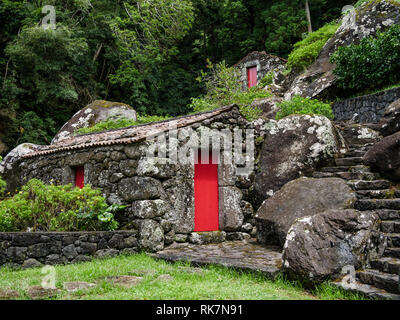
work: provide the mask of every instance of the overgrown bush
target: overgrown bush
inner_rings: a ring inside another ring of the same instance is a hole
[[[395,83],[400,81],[400,25],[394,25],[385,32],[378,32],[376,38],[370,37],[362,39],[359,45],[350,45],[346,47],[340,47],[334,54],[331,59],[337,65],[334,71],[337,81],[337,86],[344,89],[359,90],[359,91],[378,88]]]
[[[42,182],[33,178],[26,185],[22,187],[21,191],[12,197],[0,202],[0,232],[27,231],[84,231],[107,230],[114,230],[118,227],[118,223],[114,218],[114,213],[124,207],[115,205],[108,206],[100,190],[93,189],[88,185],[81,189],[72,186],[71,184],[62,186],[46,185]]]
[[[81,128],[75,131],[75,134],[85,134],[109,130],[122,128],[155,122],[169,119],[169,116],[153,116],[143,115],[145,116],[138,115],[136,121],[124,119],[116,120],[111,120],[98,123],[92,127],[86,128]]]
[[[321,115],[325,116],[330,119],[333,119],[333,113],[330,104],[325,103],[316,99],[304,98],[300,96],[295,96],[289,101],[285,101],[277,105],[280,109],[276,116],[276,120],[279,120],[287,116],[292,115]]]
[[[326,43],[335,33],[340,25],[334,24],[327,24],[318,30],[314,32],[308,34],[306,38],[296,43],[293,50],[289,55],[288,60],[287,67],[299,71],[301,71],[311,65],[317,58],[321,50]]]
[[[242,85],[240,81],[238,71],[233,67],[228,67],[224,61],[214,66],[210,61],[208,66],[209,70],[207,73],[203,72],[197,81],[204,82],[207,92],[205,95],[199,98],[192,98],[192,102],[190,106],[194,112],[201,112],[208,111],[231,104],[237,104],[242,114],[247,120],[251,121],[256,119],[260,116],[262,111],[258,108],[250,105],[254,100],[262,98],[270,97],[271,93],[265,91],[261,85],[253,87],[246,91],[242,91]]]

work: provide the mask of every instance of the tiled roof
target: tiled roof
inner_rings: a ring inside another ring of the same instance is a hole
[[[146,139],[146,137],[158,134],[162,132],[168,131],[171,126],[178,128],[180,128],[209,119],[221,114],[232,110],[237,105],[231,105],[208,112],[205,112],[187,116],[179,117],[167,120],[141,125],[89,134],[76,136],[62,140],[54,144],[46,146],[41,146],[40,150],[29,153],[23,156],[23,158],[30,158],[38,156],[52,154],[57,152],[81,149],[96,146],[103,146],[121,144],[129,144]]]

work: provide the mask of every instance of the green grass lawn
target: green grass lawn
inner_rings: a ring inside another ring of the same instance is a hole
[[[224,267],[212,266],[196,269],[192,273],[193,268],[189,264],[181,263],[172,264],[152,258],[143,253],[129,256],[120,256],[103,260],[94,260],[90,262],[55,267],[56,273],[56,287],[61,290],[59,294],[51,299],[64,300],[77,299],[106,300],[211,300],[300,300],[321,299],[361,299],[356,295],[345,293],[328,285],[322,285],[311,293],[304,290],[300,285],[291,283],[280,278],[272,281],[260,274],[248,273],[241,273]],[[40,285],[43,277],[41,268],[22,270],[12,270],[5,268],[0,268],[0,289],[10,289],[17,290],[21,295],[20,299],[30,299],[25,292],[29,286]],[[127,275],[140,275],[140,270],[149,270],[140,283],[130,288],[123,287],[106,281],[105,277]],[[81,281],[95,283],[96,287],[71,293],[63,289],[63,282]],[[168,280],[158,280],[158,276],[167,274],[172,277]]]

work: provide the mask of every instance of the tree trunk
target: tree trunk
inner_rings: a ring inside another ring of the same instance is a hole
[[[308,25],[308,32],[311,33],[312,31],[311,15],[310,12],[308,0],[306,0],[305,3],[305,8],[307,17]]]

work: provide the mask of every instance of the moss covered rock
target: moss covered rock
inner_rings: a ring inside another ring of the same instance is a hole
[[[97,100],[95,101],[79,111],[65,124],[57,134],[52,141],[52,144],[68,138],[77,130],[83,128],[88,128],[92,127],[98,123],[112,120],[116,121],[122,119],[135,121],[137,120],[136,111],[130,106],[126,104],[117,102],[113,102],[102,100]]]

